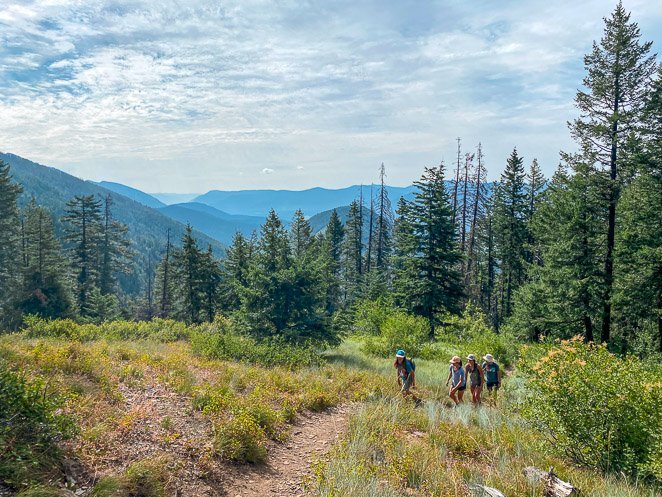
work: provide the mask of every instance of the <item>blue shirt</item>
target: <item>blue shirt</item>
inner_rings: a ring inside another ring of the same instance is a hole
[[[462,387],[466,386],[466,378],[465,371],[463,367],[461,367],[457,370],[454,369],[452,365],[450,367],[450,371],[452,375],[452,386],[454,387],[458,386]]]
[[[397,363],[396,367],[398,370],[399,375],[403,378],[407,378],[414,369],[414,367],[410,359],[405,358],[402,363],[402,365],[398,364]]]

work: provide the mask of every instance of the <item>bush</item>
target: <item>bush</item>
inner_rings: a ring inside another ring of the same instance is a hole
[[[523,407],[524,414],[536,423],[543,433],[548,434],[551,443],[572,458],[578,464],[607,471],[621,471],[634,475],[646,475],[660,479],[660,435],[662,428],[662,383],[659,370],[649,368],[632,355],[621,359],[610,352],[602,345],[586,345],[576,339],[562,342],[533,364],[522,364],[531,377],[530,385],[531,393]]]
[[[258,340],[237,331],[232,321],[223,317],[217,317],[213,323],[202,325],[191,334],[190,339],[193,353],[210,359],[229,360],[236,360],[266,366],[285,366],[291,368],[297,368],[314,365],[320,363],[320,355],[313,349],[312,344],[305,346],[293,345],[281,339],[273,338]]]
[[[386,299],[381,298],[376,300],[364,300],[359,302],[355,308],[354,327],[354,331],[360,334],[375,335],[380,335],[384,323],[388,318],[398,312],[398,309],[390,304]]]
[[[214,449],[217,455],[223,458],[239,462],[246,462],[255,463],[264,461],[267,455],[266,446],[266,436],[264,431],[259,425],[255,418],[247,412],[240,412],[225,423],[217,427],[214,439]]]
[[[397,349],[403,348],[409,357],[420,357],[428,341],[428,324],[426,320],[421,317],[412,315],[398,309],[384,319],[380,326],[380,334],[377,336],[369,336],[365,338],[363,349],[366,353],[376,356],[392,356]]]
[[[184,323],[172,320],[156,318],[150,321],[140,321],[136,322],[123,320],[109,321],[98,324],[85,323],[81,324],[69,319],[59,319],[51,320],[32,315],[24,317],[24,335],[29,338],[56,338],[80,341],[91,341],[103,339],[116,341],[127,340],[152,340],[167,343],[188,339],[191,329]]]
[[[161,497],[165,496],[165,488],[169,479],[168,460],[162,457],[158,457],[153,459],[147,459],[136,462],[130,465],[123,474],[116,476],[109,476],[101,479],[95,486],[91,494],[92,497],[123,497],[127,496],[144,497]]]
[[[28,381],[25,377],[9,369],[4,363],[0,360],[0,482],[13,487],[32,481],[38,481],[42,478],[57,471],[59,458],[57,441],[70,433],[69,420],[63,416],[57,415],[58,399],[46,391],[44,384],[39,380]]]

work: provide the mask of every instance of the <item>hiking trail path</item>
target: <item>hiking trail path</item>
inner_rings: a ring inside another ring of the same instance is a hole
[[[334,444],[347,430],[350,411],[349,406],[341,406],[318,413],[307,412],[300,415],[291,427],[290,435],[284,443],[269,443],[267,463],[255,465],[245,464],[226,467],[222,484],[224,495],[228,497],[302,497],[306,495],[303,483],[305,477],[311,475],[311,463],[324,458]]]

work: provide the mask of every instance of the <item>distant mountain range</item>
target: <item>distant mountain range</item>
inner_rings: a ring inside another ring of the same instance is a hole
[[[122,190],[145,201],[150,201],[139,195],[140,191],[117,184],[111,184],[113,191],[93,182],[82,180],[57,169],[41,165],[12,154],[0,153],[0,159],[9,164],[12,178],[24,188],[19,200],[20,204],[25,205],[33,196],[39,204],[45,206],[53,213],[56,231],[61,234],[63,227],[59,220],[64,215],[67,202],[76,195],[95,195],[101,198],[112,193],[114,217],[129,226],[129,236],[137,256],[134,274],[121,280],[124,290],[130,293],[138,291],[145,270],[147,257],[151,256],[155,262],[165,247],[167,230],[170,230],[173,243],[177,245],[184,231],[185,225],[161,212],[118,192]],[[210,244],[217,255],[222,256],[224,252],[223,243],[197,230],[195,234],[203,248]]]
[[[206,204],[228,213],[258,216],[265,216],[272,207],[282,219],[291,219],[297,209],[301,209],[307,217],[341,206],[347,206],[353,201],[359,198],[362,190],[365,205],[369,204],[371,186],[354,185],[349,187],[340,189],[327,189],[318,187],[300,191],[284,190],[255,190],[227,191],[213,190],[195,198],[194,201]],[[400,197],[412,198],[415,186],[401,187],[387,186],[388,194],[394,209]],[[373,193],[378,187],[373,186]]]

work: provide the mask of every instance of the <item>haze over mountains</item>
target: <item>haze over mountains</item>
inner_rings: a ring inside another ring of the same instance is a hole
[[[92,194],[102,197],[112,193],[115,217],[129,226],[130,235],[143,257],[150,251],[160,251],[164,245],[168,228],[174,241],[179,239],[186,224],[190,224],[196,230],[202,246],[209,244],[218,252],[231,243],[234,234],[238,231],[247,236],[259,229],[269,210],[274,208],[287,226],[295,212],[299,207],[309,219],[314,232],[322,231],[329,220],[332,210],[336,208],[342,221],[346,220],[349,204],[362,195],[368,216],[371,187],[356,185],[341,189],[326,189],[321,187],[298,191],[284,190],[254,190],[230,191],[212,190],[201,195],[189,194],[149,194],[124,184],[106,181],[96,182],[86,181],[54,168],[41,165],[15,155],[0,153],[0,158],[11,165],[12,176],[25,188],[22,197],[24,203],[34,196],[38,203],[50,208],[57,220],[64,214],[66,202],[75,195]],[[415,187],[399,187],[387,186],[389,197],[394,209],[400,197],[412,198]]]

